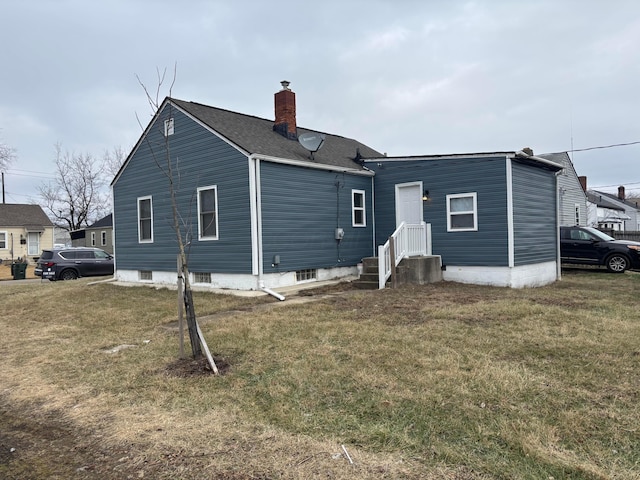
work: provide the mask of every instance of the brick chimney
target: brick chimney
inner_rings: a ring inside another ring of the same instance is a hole
[[[619,186],[618,189],[618,197],[619,199],[624,201],[625,199],[625,187],[623,186]]]
[[[275,120],[273,130],[288,138],[293,140],[297,139],[296,111],[295,98],[295,93],[289,89],[290,81],[282,81],[281,84],[283,88],[274,95],[275,105]]]
[[[584,192],[587,192],[587,177],[585,176],[579,176],[578,178],[582,188]]]

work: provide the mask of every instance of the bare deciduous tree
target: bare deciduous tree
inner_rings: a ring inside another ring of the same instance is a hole
[[[15,151],[16,150],[1,142],[0,143],[0,171],[5,171],[10,165],[15,158]]]
[[[56,225],[68,231],[76,230],[87,226],[101,217],[107,212],[109,204],[107,196],[104,192],[105,182],[104,164],[87,153],[83,154],[70,153],[62,150],[61,144],[57,144],[55,162],[56,168],[54,181],[39,186],[38,191],[43,201],[45,210]]]
[[[107,178],[109,184],[117,174],[126,159],[127,155],[126,151],[120,146],[117,146],[110,150],[106,150],[103,155],[103,161],[104,171]]]

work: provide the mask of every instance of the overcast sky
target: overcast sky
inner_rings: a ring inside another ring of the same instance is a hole
[[[137,117],[146,125],[152,113],[136,75],[152,90],[157,86],[156,70],[178,68],[172,96],[273,120],[273,95],[286,78],[296,93],[298,125],[356,139],[390,156],[518,150],[529,146],[538,154],[640,142],[640,3],[636,0],[444,1],[296,1],[135,0],[5,0],[2,5],[0,93],[0,141],[16,149],[17,158],[4,177],[7,203],[38,201],[37,188],[53,171],[56,142],[68,151],[101,157],[104,151],[120,146],[128,152],[142,133]],[[619,184],[640,192],[640,144],[575,152],[572,156],[577,173],[588,177],[589,186],[613,192]]]

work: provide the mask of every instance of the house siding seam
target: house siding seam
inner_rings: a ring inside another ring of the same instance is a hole
[[[299,270],[355,266],[362,258],[372,255],[371,242],[373,234],[372,222],[371,183],[368,177],[343,173],[318,170],[268,162],[260,162],[260,186],[261,224],[263,259],[262,264],[264,274]],[[365,192],[366,210],[366,227],[352,227],[351,216],[351,189],[357,189]],[[335,238],[335,231],[338,227],[343,228],[345,233],[343,241],[338,242]],[[276,265],[273,258],[277,255],[281,262]]]
[[[431,200],[423,203],[423,220],[431,224],[433,253],[442,257],[443,265],[476,266],[508,266],[508,229],[505,156],[495,157],[469,157],[416,161],[408,160],[404,162],[394,159],[388,163],[382,160],[366,164],[376,172],[375,190],[376,220],[376,244],[383,244],[395,229],[395,184],[422,181],[424,189],[429,190]],[[446,194],[477,193],[478,231],[447,232]]]
[[[555,261],[557,257],[557,210],[556,179],[554,175],[548,171],[513,161],[512,166],[513,177],[514,229],[514,260],[516,266]]]
[[[185,233],[191,242],[188,248],[190,271],[199,272],[251,273],[251,247],[249,185],[247,157],[177,109],[166,104],[147,131],[148,141],[141,141],[114,183],[114,227],[119,234],[115,237],[119,269],[170,271],[176,268],[177,242],[174,230],[168,178],[156,164],[156,160],[164,166],[164,120],[170,116],[174,118],[175,133],[168,138],[175,178],[177,204],[185,226]],[[219,241],[197,241],[197,188],[205,185],[218,185],[219,219]],[[153,195],[153,244],[139,244],[137,236],[137,220],[136,197]],[[154,158],[150,145],[156,149]]]

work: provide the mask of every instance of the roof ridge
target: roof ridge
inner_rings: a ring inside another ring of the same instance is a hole
[[[199,106],[216,110],[259,120],[271,123],[275,123],[275,119],[269,119],[228,109],[205,104],[200,102],[195,101],[178,99],[173,97],[169,97],[171,101],[176,101],[188,104],[191,104]],[[316,129],[300,126],[298,124],[297,129],[312,132],[328,135],[334,137],[357,141],[361,143],[353,138],[344,136]]]

